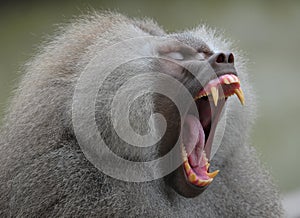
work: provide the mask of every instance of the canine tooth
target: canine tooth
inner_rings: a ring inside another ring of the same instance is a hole
[[[217,106],[219,96],[218,89],[216,87],[212,87],[211,90],[211,92],[215,106]]]
[[[207,173],[207,175],[211,178],[215,178],[219,172],[219,170],[217,170],[211,173]]]
[[[240,88],[236,89],[234,91],[237,96],[239,99],[242,105],[246,104],[245,103],[244,95],[242,89]]]

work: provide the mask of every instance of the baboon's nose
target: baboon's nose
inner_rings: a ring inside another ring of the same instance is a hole
[[[219,63],[229,63],[233,64],[234,62],[234,55],[231,53],[217,53],[213,55],[210,59],[212,62]]]
[[[225,73],[231,73],[236,74],[236,70],[234,66],[234,55],[230,52],[228,53],[216,53],[211,56],[208,61],[217,74],[219,76],[224,74]]]

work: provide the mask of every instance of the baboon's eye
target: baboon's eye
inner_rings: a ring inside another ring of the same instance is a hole
[[[177,60],[183,60],[184,58],[183,54],[179,52],[171,52],[167,54],[167,57]]]

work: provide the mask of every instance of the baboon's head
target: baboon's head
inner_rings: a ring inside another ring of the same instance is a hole
[[[191,94],[193,98],[194,102],[187,104],[184,110],[184,116],[180,117],[178,110],[173,104],[163,97],[159,99],[161,109],[165,114],[168,120],[168,125],[165,137],[170,137],[174,140],[179,140],[180,146],[179,157],[184,162],[179,168],[167,177],[166,181],[179,193],[187,197],[194,197],[201,193],[213,180],[217,175],[220,170],[210,171],[210,163],[215,132],[222,115],[223,110],[229,97],[236,95],[243,106],[244,102],[244,95],[241,88],[239,78],[235,66],[235,59],[234,54],[229,51],[214,51],[199,37],[195,37],[190,33],[179,34],[169,35],[176,41],[160,46],[158,50],[161,57],[165,58],[160,64],[162,71],[178,79]],[[161,149],[165,154],[168,149],[162,142]],[[176,142],[166,138],[167,144]],[[192,109],[192,106],[196,106],[196,110]],[[182,134],[179,136],[180,128]],[[160,103],[165,101],[165,104]]]
[[[218,169],[210,173],[210,165],[214,165],[211,160],[215,134],[226,107],[226,102],[231,96],[236,95],[241,103],[244,104],[244,96],[240,84],[240,80],[235,65],[235,55],[229,51],[215,51],[198,35],[193,32],[185,32],[149,38],[142,39],[142,43],[132,35],[133,40],[128,44],[130,48],[117,45],[117,52],[113,55],[113,61],[106,66],[111,66],[120,57],[137,53],[141,54],[142,58],[136,58],[126,62],[122,61],[109,75],[103,83],[98,94],[96,106],[96,119],[99,130],[104,141],[113,152],[124,159],[137,162],[151,161],[156,158],[164,156],[172,151],[172,156],[167,164],[173,165],[173,160],[180,160],[180,166],[174,161],[176,167],[165,176],[165,182],[175,189],[180,194],[186,197],[193,197],[199,195],[213,180],[218,174]],[[164,133],[154,145],[149,147],[138,146],[144,143],[142,137],[136,147],[127,142],[135,137],[135,133],[142,136],[150,134],[155,134],[161,131]],[[166,124],[163,128],[159,123],[148,123],[154,113],[163,115]],[[177,81],[181,85],[173,89],[166,78],[158,75],[164,75]],[[117,92],[124,93],[121,98],[115,98]],[[124,115],[121,108],[128,108],[128,114]],[[159,88],[166,91],[157,93],[154,87]],[[143,93],[133,100],[134,93]],[[190,100],[182,94],[187,90]],[[122,166],[112,167],[115,172]],[[124,34],[128,30],[120,30],[120,34]],[[166,165],[162,164],[160,169],[165,170]],[[118,90],[127,83],[128,87]],[[103,58],[107,58],[108,54],[104,52]],[[158,72],[150,76],[149,72]],[[123,122],[128,117],[129,123]],[[141,79],[140,75],[146,75]],[[119,170],[120,174],[125,170]],[[146,173],[142,169],[141,174]],[[173,99],[168,95],[172,94]],[[111,158],[107,158],[108,163]],[[111,113],[112,108],[115,112]]]

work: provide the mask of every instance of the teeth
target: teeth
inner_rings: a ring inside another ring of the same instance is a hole
[[[204,185],[206,185],[210,184],[213,180],[212,178],[208,180],[203,182]]]
[[[228,79],[231,84],[232,82],[233,84],[234,80],[231,75],[228,75]]]
[[[231,76],[233,77],[231,77],[233,82],[238,82],[237,77]]]
[[[225,84],[230,84],[230,81],[226,78],[223,80]]]
[[[182,152],[182,157],[184,161],[187,161],[188,160],[187,155],[186,153]]]
[[[219,170],[217,170],[211,173],[207,173],[207,175],[211,178],[212,178],[216,177],[219,172]]]
[[[219,96],[218,89],[216,87],[212,87],[211,90],[211,92],[215,106],[217,106]]]
[[[245,103],[244,95],[242,89],[240,88],[236,89],[234,91],[237,96],[239,99],[242,105],[246,104]]]
[[[209,184],[214,180],[212,178],[208,180],[203,180],[199,179],[197,182],[197,185],[201,186],[205,186]]]
[[[200,95],[195,97],[194,100],[197,100],[205,96],[207,96],[207,93],[204,93]]]
[[[197,179],[197,178],[196,174],[192,173],[188,176],[189,181],[191,182],[195,182]]]
[[[199,179],[197,182],[198,187],[199,186],[203,186],[203,181]]]
[[[209,179],[203,180],[199,178],[198,178],[197,174],[193,171],[188,162],[189,161],[185,161],[184,164],[185,171],[187,175],[189,181],[194,184],[200,186],[206,186],[210,184],[213,180],[213,179],[219,172],[219,170],[217,170],[211,173],[207,173]],[[206,166],[209,164],[208,162]]]
[[[185,161],[184,165],[186,172],[189,172],[191,169],[190,164],[189,166],[188,161]]]
[[[184,161],[187,161],[188,160],[187,155],[187,153],[183,144],[181,144],[182,153],[181,151],[182,155],[182,157]]]
[[[228,84],[235,83],[239,83],[240,82],[238,78],[239,77],[237,77],[233,75],[228,75],[227,77],[223,79],[223,82],[228,85]]]

